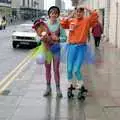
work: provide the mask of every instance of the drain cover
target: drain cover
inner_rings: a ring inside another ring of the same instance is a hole
[[[7,96],[10,92],[10,90],[4,90],[2,93],[2,95]]]

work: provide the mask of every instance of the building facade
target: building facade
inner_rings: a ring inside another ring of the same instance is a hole
[[[106,40],[110,39],[109,38],[109,29],[110,15],[110,0],[81,0],[80,4],[83,4],[93,9],[97,9],[99,12],[99,19],[102,24],[104,27],[104,35]]]
[[[20,19],[20,18],[23,19],[32,19],[33,17],[37,17],[41,15],[44,8],[44,0],[12,0],[12,6],[13,14],[12,12],[13,16],[15,16]]]
[[[109,43],[110,43],[114,46],[120,48],[120,33],[119,35],[120,27],[120,11],[119,13],[120,9],[120,0],[82,0],[82,4],[89,5],[93,8],[95,9],[99,9],[100,11],[100,16],[102,17],[100,17],[103,22],[104,27],[104,31],[105,39],[109,41]]]
[[[55,0],[55,5],[61,9],[61,0]]]
[[[106,40],[110,41],[108,42],[110,43],[114,46],[120,48],[120,33],[119,35],[120,27],[120,11],[119,13],[120,9],[120,0],[88,0],[90,1],[86,0],[82,0],[82,2],[83,4],[92,6],[92,8],[97,9],[99,9],[101,13],[103,10],[103,14],[101,14],[103,18],[101,20],[103,21],[104,27],[104,33]]]
[[[61,9],[64,10],[65,10],[65,2],[63,1],[61,1]]]
[[[109,27],[110,25],[109,30],[109,42],[113,44],[114,46],[120,48],[120,32],[119,34],[120,30],[120,1],[118,0],[113,0],[115,1],[111,0],[110,3],[111,1],[110,6],[110,18]]]
[[[9,17],[12,13],[11,4],[11,0],[0,0],[0,16],[4,16]]]

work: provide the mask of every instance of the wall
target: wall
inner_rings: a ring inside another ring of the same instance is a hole
[[[11,4],[12,8],[19,8],[21,4],[21,1],[23,0],[12,0],[12,4],[11,2],[12,6]]]
[[[111,0],[111,4],[110,9],[111,7],[110,12],[110,16],[109,31],[109,42],[113,44],[114,46],[120,48],[120,33],[119,35],[120,29],[120,3],[116,4],[116,2]]]
[[[82,3],[91,7],[89,8],[98,9],[100,10],[99,14],[100,18],[99,18],[102,24],[103,22],[104,24],[104,34],[106,39],[108,39],[109,33],[109,11],[110,5],[109,7],[110,3],[109,1],[111,0],[84,0],[81,2],[84,2]]]
[[[115,41],[116,37],[116,5],[114,1],[112,1],[110,7],[111,8],[110,11],[110,17],[109,30],[109,42],[113,44],[115,46],[116,45]]]
[[[118,5],[118,27],[117,32],[118,30],[117,34],[118,32],[117,36],[118,46],[120,49],[120,2]]]

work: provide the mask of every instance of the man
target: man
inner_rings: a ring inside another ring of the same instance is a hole
[[[61,19],[61,24],[63,28],[68,29],[69,29],[68,49],[67,60],[67,75],[69,83],[68,92],[68,97],[69,97],[73,96],[72,91],[69,95],[69,89],[74,86],[73,83],[73,75],[75,75],[77,79],[77,87],[80,91],[84,88],[84,84],[81,71],[81,67],[84,61],[87,45],[86,46],[88,35],[89,29],[95,25],[98,18],[98,13],[97,15],[96,11],[92,11],[88,9],[83,7],[79,7],[74,11],[66,18],[62,20]],[[85,10],[87,10],[90,14],[90,16],[86,17],[84,17]],[[75,13],[75,18],[72,18]],[[78,99],[79,97],[79,92],[78,94]]]

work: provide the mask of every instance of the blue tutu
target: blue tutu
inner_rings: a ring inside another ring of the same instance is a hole
[[[87,44],[83,45],[74,45],[74,47],[77,47],[76,52],[77,54],[79,50],[82,50],[84,53],[83,63],[86,64],[94,64],[95,62],[95,54],[92,49],[90,45]],[[61,47],[60,54],[61,54],[60,57],[61,62],[66,64],[67,60],[68,53],[71,46],[71,44],[63,43],[61,43],[60,46]]]
[[[57,44],[53,44],[50,48],[49,50],[54,54],[58,53],[59,51],[60,53],[60,44],[56,43]]]
[[[86,46],[86,50],[84,60],[84,64],[94,64],[95,62],[95,54],[90,45],[87,44]]]
[[[67,57],[68,45],[67,43],[60,43],[60,49],[61,47],[60,52],[60,60],[61,62],[66,64],[67,60]]]

